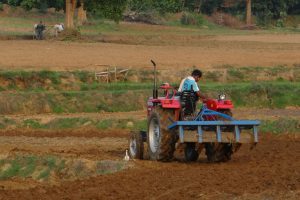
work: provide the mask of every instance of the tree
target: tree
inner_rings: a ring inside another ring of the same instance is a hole
[[[247,7],[246,12],[246,22],[247,26],[250,26],[252,24],[251,15],[252,15],[251,8],[251,0],[246,0],[246,5],[247,3],[246,9]]]
[[[74,28],[74,17],[75,9],[77,4],[77,0],[66,0],[66,14],[65,23],[67,28],[72,28],[70,29]]]
[[[80,0],[80,5],[78,9],[78,25],[82,25],[83,23],[87,21],[86,9],[85,11],[84,8],[84,1],[82,0]]]

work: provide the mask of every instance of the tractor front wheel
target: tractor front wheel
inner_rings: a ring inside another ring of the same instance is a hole
[[[176,137],[175,133],[169,130],[168,127],[174,119],[174,110],[170,109],[168,109],[156,108],[151,114],[148,120],[148,132],[147,136],[148,150],[149,155],[151,160],[166,161],[170,161],[173,157],[173,156],[175,149]]]
[[[131,132],[130,138],[129,141],[129,156],[133,159],[143,159],[144,148],[143,137],[143,133],[139,131],[134,131],[136,132]]]

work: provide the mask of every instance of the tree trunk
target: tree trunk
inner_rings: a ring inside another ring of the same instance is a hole
[[[252,17],[251,10],[251,0],[246,0],[247,5],[246,16],[246,22],[247,26],[250,26],[252,24],[251,15]]]
[[[183,11],[184,10],[186,1],[184,0],[182,0],[182,6],[181,10]]]
[[[66,0],[66,27],[68,28],[72,28],[70,29],[74,28],[74,14],[76,6],[77,1],[75,0]]]
[[[67,28],[70,28],[70,22],[71,14],[70,9],[71,11],[70,7],[71,9],[71,0],[66,0],[66,8],[65,13],[66,11],[65,19],[65,23]]]
[[[200,13],[201,6],[202,0],[197,0],[195,1],[194,12],[199,13]]]
[[[87,20],[86,11],[84,9],[84,4],[82,0],[80,6],[78,9],[78,25],[80,26],[84,24]]]

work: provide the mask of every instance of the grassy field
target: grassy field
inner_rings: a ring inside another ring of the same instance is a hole
[[[122,119],[109,118],[107,119],[98,119],[86,117],[70,117],[68,118],[59,118],[51,120],[45,123],[40,119],[34,118],[30,118],[22,120],[16,120],[9,118],[0,118],[0,130],[10,129],[12,128],[21,130],[25,130],[50,131],[48,130],[57,131],[64,131],[73,130],[84,127],[85,129],[102,131],[105,130],[110,130],[119,129],[130,131],[134,131],[147,130],[147,119],[142,119],[138,120],[130,117]],[[261,124],[259,128],[260,133],[264,134],[265,133],[280,134],[284,133],[291,134],[298,134],[300,130],[300,124],[299,120],[287,117],[283,118],[272,120],[261,120]]]
[[[151,95],[153,86],[152,79],[152,72],[131,72],[126,81],[106,83],[100,82],[94,79],[94,73],[86,71],[60,72],[51,71],[0,71],[0,80],[1,84],[0,91],[0,114],[32,114],[53,113],[110,112],[124,112],[142,110],[146,108],[146,100]],[[285,67],[263,68],[246,67],[238,68],[225,68],[227,76],[219,74],[225,70],[205,72],[205,80],[199,83],[202,91],[211,98],[216,98],[220,92],[225,92],[234,103],[236,107],[271,108],[284,108],[288,106],[299,106],[300,99],[299,99],[300,85],[298,73],[299,67],[293,68]],[[137,76],[141,79],[132,82],[129,76]],[[171,83],[175,88],[179,86],[180,78],[177,82]],[[159,73],[160,80],[165,80],[163,73]],[[256,80],[259,75],[263,77],[267,75],[263,80]],[[9,105],[4,102],[11,102]]]
[[[274,28],[255,30],[250,32],[246,30],[240,30],[228,28],[211,23],[204,19],[203,20],[203,25],[198,26],[188,25],[183,25],[180,23],[180,19],[171,19],[165,22],[163,26],[159,25],[151,26],[146,26],[142,24],[129,24],[125,22],[122,22],[118,24],[112,21],[104,19],[99,19],[91,18],[87,24],[77,28],[83,36],[89,36],[113,35],[142,36],[152,36],[175,35],[193,36],[206,35],[236,35],[259,34],[282,33],[298,33],[300,29],[294,28]],[[0,35],[15,36],[31,36],[33,32],[33,25],[37,23],[41,20],[46,24],[47,28],[46,34],[51,34],[51,30],[54,24],[65,22],[63,14],[48,14],[47,16],[39,14],[30,14],[24,14],[24,17],[0,17],[0,23],[1,27],[0,31]]]
[[[66,113],[89,112],[125,112],[146,109],[146,100],[152,93],[150,82],[144,89],[139,89],[140,85],[128,84],[132,89],[128,89],[128,85],[117,85],[120,89],[111,90],[106,88],[99,89],[101,85],[94,90],[82,91],[39,91],[5,92],[0,93],[0,102],[3,102],[0,106],[0,112],[1,114],[50,113]],[[300,86],[299,82],[294,83],[282,81],[282,82],[241,83],[223,84],[212,84],[201,85],[202,91],[210,97],[215,99],[220,92],[225,92],[234,103],[236,107],[273,108],[284,108],[288,106],[299,106],[300,101],[299,96]],[[11,102],[9,105],[4,102]]]
[[[62,117],[54,118],[45,122],[39,118],[31,117],[18,120],[5,115],[10,114],[14,115],[19,114],[32,115],[50,113],[56,114],[79,113],[124,112],[146,110],[146,100],[152,93],[153,84],[151,80],[152,75],[151,72],[139,72],[144,75],[141,83],[128,80],[121,82],[117,82],[105,83],[94,80],[94,73],[87,71],[71,71],[67,72],[45,71],[0,71],[0,78],[2,85],[0,93],[0,113],[4,115],[0,120],[0,129],[12,129],[61,130],[78,129],[76,128],[87,127],[98,130],[115,129],[140,130],[145,130],[147,126],[146,118],[138,119],[127,117],[120,119],[109,118],[73,117]],[[254,67],[248,67],[234,68],[225,66],[227,76],[224,83],[219,81],[221,75],[216,72],[204,72],[207,76],[205,81],[199,83],[202,91],[212,98],[216,98],[220,92],[226,93],[229,99],[233,100],[235,107],[240,108],[275,108],[296,107],[300,107],[300,83],[297,75],[298,65],[293,68],[294,75],[292,80],[287,80],[291,77],[281,76],[286,72],[290,73],[292,69],[281,66],[277,66],[272,68]],[[284,132],[293,133],[299,131],[299,121],[288,117],[274,120],[263,120],[261,127],[261,132],[278,133]],[[264,73],[268,74],[269,80],[261,81],[256,81],[250,78],[256,77]],[[171,84],[177,88],[179,82]],[[160,72],[158,76],[164,76]]]

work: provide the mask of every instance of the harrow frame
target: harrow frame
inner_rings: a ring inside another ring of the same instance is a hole
[[[203,138],[206,133],[204,132],[215,132],[215,138],[212,138],[211,141],[204,141],[207,142],[222,142],[222,132],[230,132],[234,134],[232,138],[235,138],[231,142],[241,143],[241,130],[252,129],[253,142],[256,143],[258,142],[258,126],[260,125],[260,121],[256,120],[236,120],[232,117],[226,114],[215,111],[209,109],[204,105],[201,110],[195,118],[191,121],[177,121],[168,126],[170,130],[178,128],[179,132],[179,139],[180,143],[185,143],[185,131],[189,132],[193,131],[197,131],[196,135],[198,144],[204,142]],[[224,118],[226,121],[215,120],[219,118]],[[206,118],[216,119],[207,121]]]

